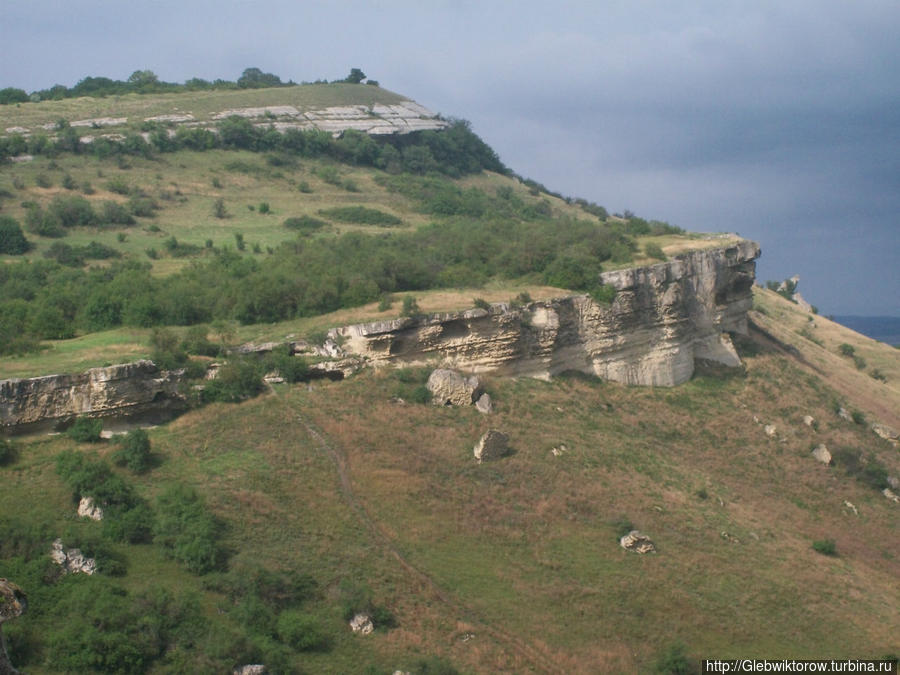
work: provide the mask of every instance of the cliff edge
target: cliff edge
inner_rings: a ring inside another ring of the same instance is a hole
[[[571,369],[607,379],[633,385],[675,386],[691,378],[697,358],[734,366],[741,364],[727,333],[747,331],[747,312],[752,306],[752,288],[760,247],[754,242],[742,240],[728,247],[684,253],[662,264],[602,273],[602,282],[616,289],[615,299],[608,305],[596,302],[588,295],[577,295],[531,303],[517,309],[503,303],[482,309],[354,325],[333,330],[344,339],[343,349],[375,362],[398,361],[414,364],[438,360],[442,365],[465,371],[546,378]]]

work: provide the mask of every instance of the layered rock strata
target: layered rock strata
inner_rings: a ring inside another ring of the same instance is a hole
[[[71,375],[55,375],[26,379],[10,379],[0,381],[0,430],[7,429],[19,432],[44,427],[64,427],[78,416],[104,417],[108,416],[131,417],[184,408],[186,403],[177,390],[181,371],[160,371],[152,361],[142,360],[137,362],[90,369],[83,373]]]
[[[693,373],[696,360],[709,360],[729,366],[741,365],[728,333],[746,333],[759,246],[745,239],[730,247],[684,253],[665,263],[601,274],[602,282],[617,290],[611,305],[598,304],[586,294],[530,303],[518,309],[501,304],[482,309],[355,325],[333,330],[343,341],[343,349],[376,363],[392,361],[415,363],[439,362],[441,366],[467,371],[546,378],[571,369],[632,385],[673,386],[687,381]]]

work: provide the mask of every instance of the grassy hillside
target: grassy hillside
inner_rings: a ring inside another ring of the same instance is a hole
[[[873,658],[900,653],[898,505],[881,494],[888,476],[900,476],[899,450],[870,431],[871,421],[900,428],[900,361],[897,350],[869,340],[763,289],[756,289],[751,336],[738,341],[743,369],[703,369],[677,389],[631,388],[583,376],[540,380],[487,378],[494,413],[416,403],[429,370],[367,370],[343,382],[279,384],[240,404],[209,403],[149,432],[149,469],[133,472],[118,441],[80,442],[64,434],[0,441],[0,572],[29,593],[29,614],[3,625],[13,663],[31,673],[81,672],[220,673],[242,664],[265,663],[275,672],[343,673],[652,672],[687,658]],[[332,326],[400,315],[403,297],[414,296],[421,311],[442,311],[529,295],[536,300],[593,288],[584,279],[601,268],[650,263],[693,247],[722,245],[728,238],[684,234],[666,224],[609,216],[596,205],[564,199],[502,172],[460,169],[446,158],[421,171],[422,148],[441,149],[433,137],[410,135],[389,163],[357,162],[337,140],[320,152],[234,148],[39,155],[31,162],[0,165],[0,214],[22,225],[34,249],[1,258],[0,336],[32,331],[36,343],[0,356],[0,378],[66,372],[153,355],[153,329],[165,328],[178,338],[199,332],[229,344],[310,336]],[[199,115],[244,105],[354,103],[352,95],[394,96],[375,87],[320,85],[275,90],[70,100],[1,108],[6,126],[39,124],[43,119],[170,113],[177,107]],[[60,239],[37,235],[27,227],[30,209],[50,211],[57,196],[84,198],[96,214],[111,202],[141,213],[132,224],[67,225]],[[97,558],[102,574],[61,576],[47,555],[55,537]],[[471,448],[488,427],[509,433],[512,455],[476,465]],[[88,248],[92,240],[119,253],[116,259],[53,262],[44,257],[56,243]],[[98,493],[111,504],[103,523],[75,518],[77,496]],[[616,539],[633,526],[653,538],[659,552],[641,557],[623,550]],[[400,222],[344,222],[345,207],[364,207]],[[373,635],[353,635],[349,615],[365,610],[377,618]],[[813,460],[811,449],[824,442],[835,459],[830,467]],[[293,308],[263,323],[243,319],[286,304]],[[172,314],[184,295],[208,314]],[[102,314],[102,300],[124,302],[112,319]],[[322,223],[294,230],[283,221],[305,217]],[[301,304],[312,287],[328,302]]]
[[[396,403],[416,374],[366,372],[345,382],[275,387],[270,393],[239,405],[211,405],[149,432],[157,466],[140,477],[121,472],[149,502],[173,481],[195,487],[227,526],[228,568],[247,575],[257,568],[300,571],[316,580],[315,592],[301,605],[331,640],[326,651],[280,653],[251,629],[245,609],[209,576],[189,575],[153,545],[114,545],[128,572],[115,581],[133,595],[162,587],[178,598],[196,593],[213,633],[252,635],[229,652],[202,630],[188,657],[184,644],[155,662],[154,671],[167,672],[165,663],[187,663],[197,671],[279,654],[291,670],[309,672],[391,672],[436,655],[463,672],[582,672],[647,670],[677,642],[693,657],[878,657],[897,650],[898,505],[887,500],[858,463],[896,476],[900,469],[898,452],[863,425],[843,420],[834,411],[836,401],[873,417],[867,396],[834,390],[807,366],[763,341],[741,343],[745,371],[703,373],[677,389],[630,388],[585,378],[488,381],[497,411],[488,419],[473,410]],[[116,445],[83,446],[61,436],[20,441],[17,461],[4,468],[3,516],[76,541],[98,535],[100,524],[73,522],[69,491],[54,471],[53,457],[68,447],[109,458]],[[59,620],[41,612],[38,592],[32,616],[7,625],[14,651],[24,654],[31,673],[55,672],[43,666]],[[374,605],[390,610],[397,625],[367,637],[353,636],[342,619],[347,600],[363,584]],[[470,448],[488,425],[509,432],[514,455],[500,461],[475,465]],[[615,536],[628,522],[654,538],[660,552],[642,557],[621,550]],[[28,578],[26,564],[14,558],[0,562],[0,575]],[[810,448],[821,442],[833,451],[835,466],[824,466],[811,459]],[[833,539],[836,556],[818,554],[812,544]],[[838,360],[834,376],[856,368]],[[560,457],[549,452],[563,442],[569,450]],[[763,432],[766,423],[776,426],[774,438]],[[814,427],[802,424],[804,414],[815,417]],[[72,578],[69,585],[101,582]]]

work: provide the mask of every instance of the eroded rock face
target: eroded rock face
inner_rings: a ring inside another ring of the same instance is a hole
[[[448,405],[463,406],[472,405],[478,398],[481,392],[481,383],[477,376],[466,377],[455,371],[447,369],[437,369],[430,374],[426,386],[432,395],[432,404],[437,405]]]
[[[522,375],[546,378],[567,370],[576,370],[627,384],[673,386],[685,382],[693,373],[695,360],[709,360],[735,367],[741,363],[726,332],[745,333],[759,248],[754,242],[743,241],[727,248],[689,252],[665,263],[601,274],[603,283],[615,287],[617,295],[610,306],[598,304],[585,294],[532,303],[516,310],[501,304],[458,312],[348,326],[335,331],[345,338],[343,349],[377,362],[396,361],[421,364],[438,358],[445,367],[471,372],[494,372],[504,375]]]
[[[10,379],[0,381],[0,428],[15,432],[26,430],[36,425],[63,425],[80,415],[99,417],[112,415],[129,416],[169,408],[181,408],[186,404],[177,390],[182,371],[160,371],[152,361],[142,360],[137,362],[92,369],[80,374],[70,375],[56,375],[27,379]]]

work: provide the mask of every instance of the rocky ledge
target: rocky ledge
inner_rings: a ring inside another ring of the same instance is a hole
[[[142,360],[136,362],[91,369],[79,374],[69,375],[55,375],[26,379],[10,379],[0,381],[0,428],[18,432],[51,428],[63,428],[80,415],[96,417],[135,417],[158,414],[175,409],[185,409],[185,400],[177,391],[181,373],[177,371],[160,371],[152,361]]]
[[[731,367],[741,365],[728,333],[746,333],[759,245],[745,239],[729,247],[684,253],[665,263],[604,273],[601,281],[617,290],[610,305],[597,303],[587,294],[534,302],[515,309],[503,303],[480,309],[362,324],[334,329],[333,334],[343,339],[343,349],[374,362],[439,363],[459,370],[547,378],[562,372],[576,370],[631,385],[673,386],[687,381],[693,373],[696,360],[714,361]]]

